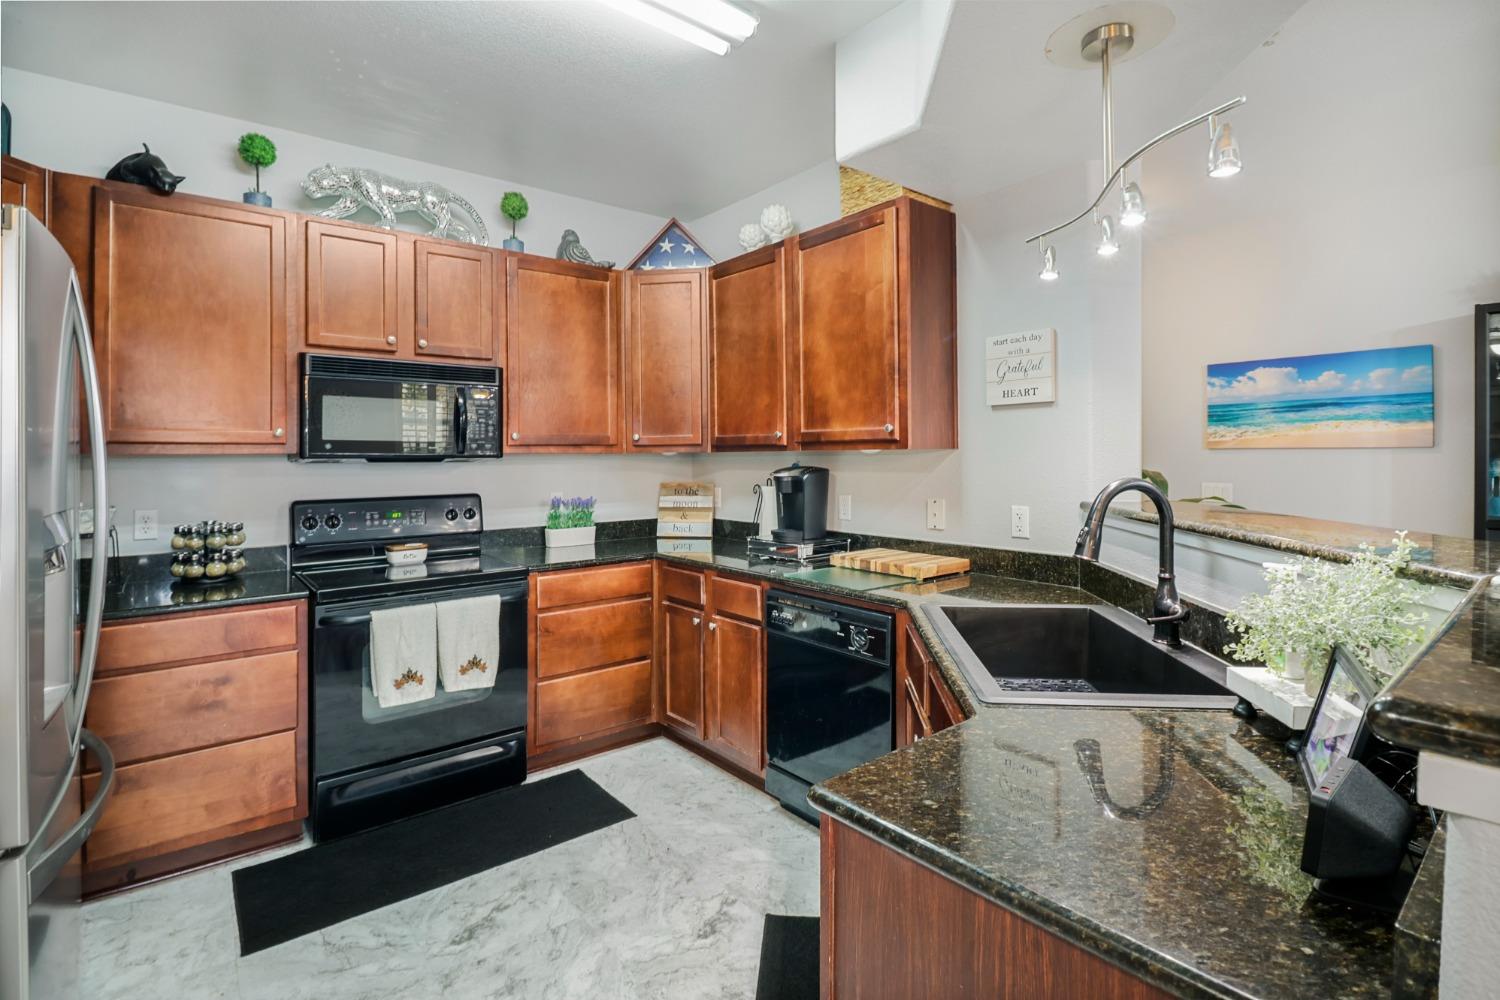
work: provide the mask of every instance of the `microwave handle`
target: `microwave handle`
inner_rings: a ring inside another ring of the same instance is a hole
[[[461,455],[465,454],[467,446],[468,418],[467,388],[463,386],[458,386],[455,391],[454,419],[455,423],[455,440],[456,454]]]

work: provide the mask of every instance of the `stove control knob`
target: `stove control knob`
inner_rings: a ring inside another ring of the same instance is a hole
[[[339,514],[331,513],[324,518],[324,525],[330,530],[337,530],[343,522]]]
[[[462,514],[464,519],[470,521],[474,520],[478,515],[477,510],[471,506],[466,506],[463,510]]]
[[[450,506],[445,512],[444,515],[445,520],[452,522],[456,521],[458,519],[459,513],[457,509]]]
[[[305,514],[301,519],[300,524],[302,529],[307,532],[315,531],[319,525],[319,520],[314,514]]]
[[[851,650],[859,652],[867,652],[870,642],[870,635],[864,627],[850,625],[847,634]]]

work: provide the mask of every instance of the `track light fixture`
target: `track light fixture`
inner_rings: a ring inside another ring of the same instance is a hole
[[[1087,218],[1093,218],[1100,231],[1096,252],[1103,257],[1114,256],[1119,250],[1114,217],[1099,212],[1100,205],[1117,184],[1121,185],[1119,225],[1132,229],[1145,223],[1147,216],[1144,196],[1138,182],[1125,182],[1125,171],[1148,151],[1180,133],[1208,122],[1211,138],[1208,160],[1208,175],[1213,178],[1233,177],[1242,167],[1238,145],[1224,115],[1246,102],[1242,95],[1156,135],[1117,164],[1115,157],[1113,129],[1111,75],[1112,63],[1133,51],[1138,55],[1164,38],[1171,27],[1170,12],[1150,13],[1155,4],[1135,4],[1141,17],[1135,24],[1118,20],[1096,25],[1085,31],[1076,50],[1061,41],[1079,36],[1070,34],[1076,27],[1075,21],[1063,26],[1049,39],[1047,57],[1060,65],[1081,68],[1097,63],[1100,67],[1102,91],[1101,123],[1102,149],[1105,182],[1093,202],[1070,220],[1027,239],[1042,247],[1043,267],[1038,278],[1048,281],[1056,280],[1055,253],[1047,238]]]

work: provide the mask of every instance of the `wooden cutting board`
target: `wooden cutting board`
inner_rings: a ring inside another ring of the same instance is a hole
[[[921,581],[939,577],[968,572],[971,564],[968,559],[911,552],[897,549],[873,548],[845,553],[835,553],[831,558],[832,565],[849,568],[902,576]]]

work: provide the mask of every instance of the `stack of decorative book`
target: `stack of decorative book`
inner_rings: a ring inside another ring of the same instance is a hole
[[[660,485],[658,508],[658,537],[678,539],[707,539],[712,537],[714,512],[714,488],[712,483],[690,482],[665,482]]]

